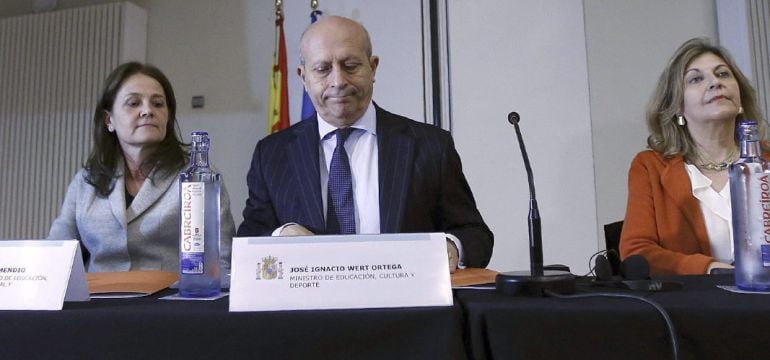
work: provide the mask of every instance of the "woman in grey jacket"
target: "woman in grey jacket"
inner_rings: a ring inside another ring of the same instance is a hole
[[[187,162],[187,146],[181,141],[175,116],[176,103],[172,87],[165,75],[152,65],[132,62],[119,65],[107,78],[93,117],[93,134],[94,146],[83,168],[77,173],[69,186],[59,217],[53,222],[48,239],[78,239],[87,254],[86,265],[88,272],[143,270],[179,271],[178,175]],[[229,272],[230,247],[234,230],[228,195],[223,185],[221,197],[221,238],[220,249],[222,269],[225,274]]]

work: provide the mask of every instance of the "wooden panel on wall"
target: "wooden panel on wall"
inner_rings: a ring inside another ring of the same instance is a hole
[[[114,3],[46,13],[0,19],[0,121],[0,223],[0,239],[43,238],[58,212],[69,182],[85,160],[91,148],[91,124],[94,106],[104,79],[114,67],[124,59],[144,59],[144,52],[127,54],[124,49],[144,48],[146,39],[146,12],[130,3]],[[131,34],[132,46],[124,46],[126,35]],[[127,22],[138,20],[139,26],[125,26]]]

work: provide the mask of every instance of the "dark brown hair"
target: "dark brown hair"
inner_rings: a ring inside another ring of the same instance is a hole
[[[112,71],[105,81],[102,92],[95,109],[93,119],[93,140],[94,144],[86,163],[82,166],[87,170],[86,181],[95,187],[99,196],[106,197],[113,191],[115,178],[120,175],[124,169],[117,169],[118,156],[123,156],[116,134],[108,131],[105,124],[105,117],[112,109],[116,96],[126,79],[136,74],[141,74],[149,76],[159,82],[163,89],[168,109],[168,118],[165,137],[150,156],[148,156],[140,166],[140,171],[144,171],[152,182],[154,176],[166,177],[178,171],[185,164],[188,146],[182,142],[176,118],[176,101],[172,87],[166,76],[157,68],[149,64],[144,64],[137,62],[129,62],[120,65]]]

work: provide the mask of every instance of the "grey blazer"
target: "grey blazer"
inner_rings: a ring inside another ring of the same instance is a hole
[[[107,198],[98,197],[94,187],[85,181],[86,170],[80,169],[70,184],[59,216],[52,224],[48,239],[78,239],[90,254],[86,269],[90,272],[142,270],[159,270],[175,272],[179,271],[179,261],[178,176],[174,175],[153,181],[145,181],[129,207],[125,205],[125,182],[122,173],[116,180],[114,189]],[[222,184],[221,199],[221,231],[220,256],[223,274],[229,273],[231,244],[234,228],[228,193]]]

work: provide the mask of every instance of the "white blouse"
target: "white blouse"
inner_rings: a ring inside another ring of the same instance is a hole
[[[730,189],[729,180],[722,190],[718,192],[711,187],[712,181],[707,177],[693,164],[685,164],[687,172],[691,182],[693,195],[698,200],[703,216],[711,248],[712,256],[718,261],[729,264],[733,263],[734,259],[733,250],[733,239]]]

